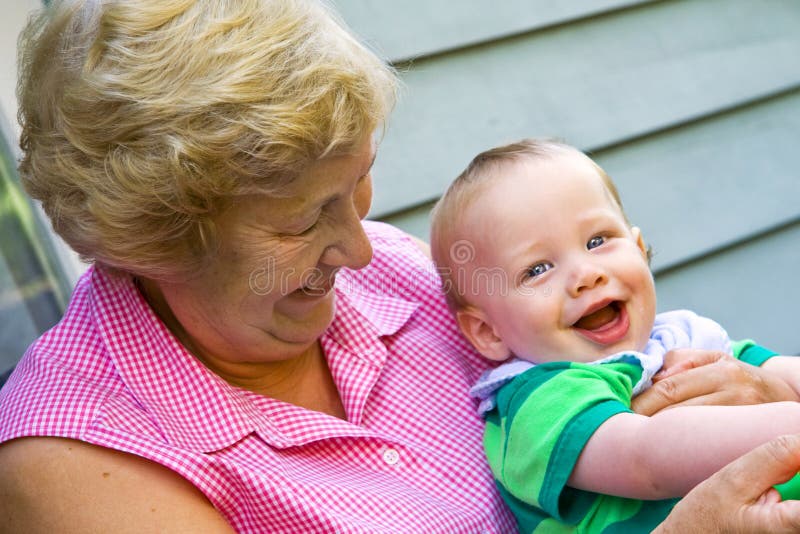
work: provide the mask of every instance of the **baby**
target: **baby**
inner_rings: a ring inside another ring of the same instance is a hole
[[[450,187],[434,209],[431,236],[432,254],[441,274],[448,301],[465,336],[484,357],[504,363],[482,377],[472,392],[483,400],[479,409],[487,422],[483,445],[503,497],[517,517],[521,532],[649,532],[662,521],[680,496],[738,456],[778,435],[800,432],[800,404],[787,402],[746,406],[682,406],[647,417],[631,412],[631,397],[650,385],[665,353],[675,348],[721,349],[757,366],[775,354],[748,341],[731,345],[724,330],[714,322],[683,310],[656,315],[655,285],[649,268],[649,253],[639,229],[628,222],[615,187],[604,171],[581,151],[556,141],[525,140],[479,154]],[[788,364],[794,375],[800,376],[800,361]]]

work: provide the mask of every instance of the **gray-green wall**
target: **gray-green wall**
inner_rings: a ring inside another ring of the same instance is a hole
[[[404,0],[337,0],[336,5],[352,28],[398,66],[406,87],[383,142],[375,169],[375,201],[370,217],[388,221],[427,239],[428,211],[435,200],[477,151],[522,137],[554,135],[590,152],[618,183],[630,219],[641,228],[653,248],[660,310],[688,307],[718,320],[734,338],[750,337],[783,353],[800,353],[800,335],[795,329],[800,292],[800,172],[797,165],[800,135],[800,0],[594,0],[572,1],[532,0]]]

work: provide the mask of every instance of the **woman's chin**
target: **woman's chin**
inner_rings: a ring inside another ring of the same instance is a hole
[[[293,292],[282,299],[275,305],[274,312],[277,325],[272,335],[288,343],[310,343],[319,338],[332,322],[335,308],[335,296],[332,290],[319,296]]]

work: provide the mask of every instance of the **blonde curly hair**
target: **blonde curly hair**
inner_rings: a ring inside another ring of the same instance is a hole
[[[216,250],[214,218],[237,197],[250,194],[276,194],[314,160],[351,151],[366,134],[381,126],[394,103],[397,83],[394,71],[357,41],[329,8],[313,0],[62,0],[34,15],[20,37],[19,118],[22,126],[20,176],[29,195],[40,200],[56,231],[84,259],[118,270],[152,278],[171,278],[199,272]]]

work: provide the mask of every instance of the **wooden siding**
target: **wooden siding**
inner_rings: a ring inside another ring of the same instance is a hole
[[[656,278],[660,309],[689,308],[713,318],[722,324],[734,339],[754,339],[783,354],[800,354],[800,336],[797,329],[798,305],[800,301],[800,285],[797,280],[800,263],[800,221],[742,244],[699,259],[681,268],[662,273]]]
[[[343,17],[362,38],[379,49],[393,62],[397,62],[434,55],[541,29],[653,1],[649,0],[583,0],[579,2],[543,0],[503,0],[499,2],[488,2],[484,0],[459,0],[456,4],[450,0],[409,0],[399,3],[382,0],[341,0],[334,3]]]
[[[393,116],[376,167],[375,215],[383,216],[436,197],[477,151],[522,136],[542,135],[557,136],[588,150],[595,150],[698,119],[706,115],[800,86],[800,3],[794,2],[705,1],[655,3],[648,9],[633,9],[517,37],[413,63],[403,75],[407,89]],[[773,27],[768,30],[753,21],[765,18],[763,4],[776,5]]]
[[[794,273],[800,269],[800,172],[796,154],[800,141],[800,6],[796,0],[696,0],[560,2],[423,2],[394,3],[365,0],[339,0],[340,11],[355,30],[396,62],[406,87],[381,146],[374,173],[375,199],[370,217],[386,220],[426,239],[430,206],[477,151],[526,136],[557,136],[589,152],[616,179],[630,218],[641,227],[656,253],[653,263],[659,289],[660,309],[688,306],[719,320],[736,337],[752,337],[783,352],[800,353],[800,336],[792,335],[798,294]]]

